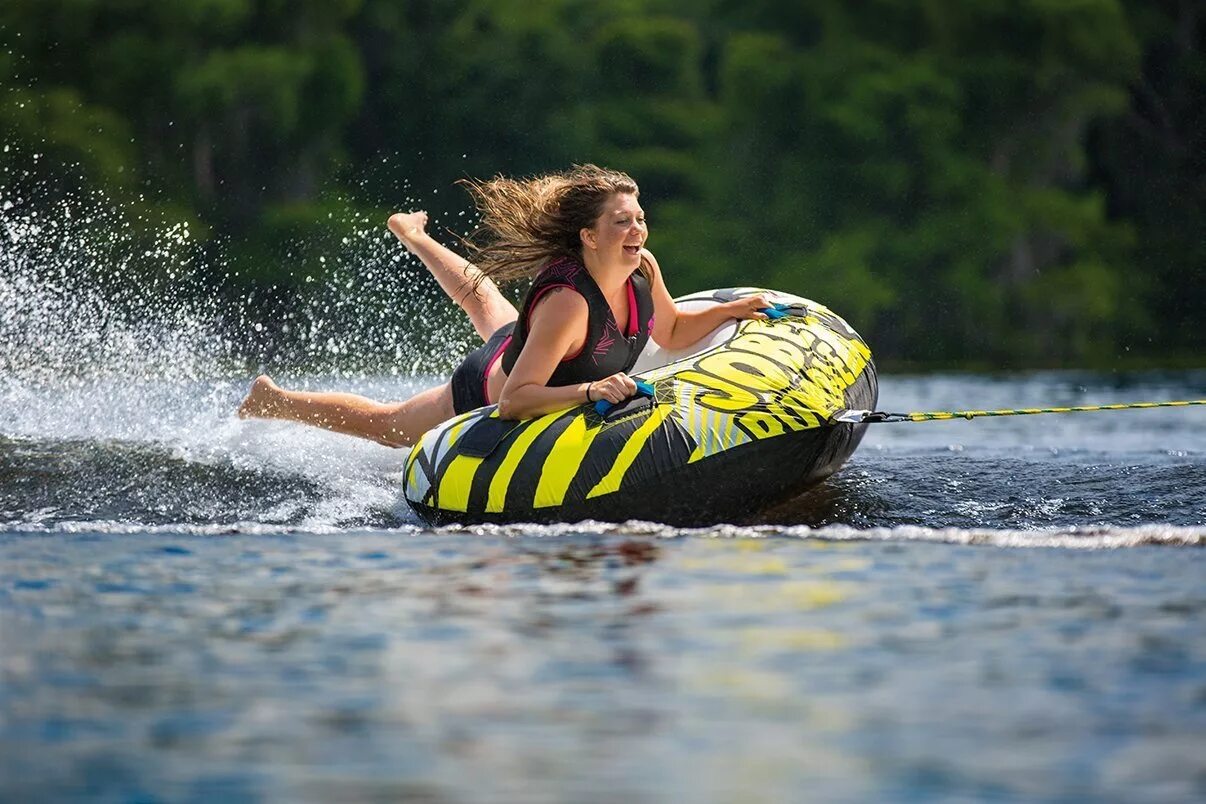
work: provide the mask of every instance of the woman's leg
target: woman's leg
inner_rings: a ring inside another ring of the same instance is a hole
[[[455,415],[451,386],[446,384],[424,391],[402,402],[382,403],[351,393],[290,391],[280,388],[265,374],[256,379],[238,411],[240,418],[254,417],[295,421],[376,441],[389,446],[410,446],[423,432]],[[446,292],[469,316],[479,336],[485,341],[501,327],[516,320],[519,313],[499,290],[496,284],[466,260],[433,239],[424,231],[428,216],[423,212],[393,214],[388,221],[389,228],[410,251],[420,258]]]
[[[388,219],[388,226],[409,251],[417,256],[434,276],[447,295],[467,313],[480,337],[485,341],[500,327],[517,319],[518,311],[502,294],[495,283],[465,259],[432,238],[425,230],[427,217],[425,212],[396,213]]]
[[[454,415],[451,388],[446,384],[426,390],[402,402],[382,403],[351,393],[291,391],[280,388],[267,375],[261,375],[254,382],[238,413],[241,418],[253,417],[294,421],[308,424],[341,433],[365,438],[391,447],[412,446],[422,433]]]

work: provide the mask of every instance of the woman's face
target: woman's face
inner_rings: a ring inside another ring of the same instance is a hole
[[[644,212],[634,194],[618,193],[613,195],[604,203],[602,212],[592,228],[583,232],[585,245],[595,250],[601,261],[610,264],[618,264],[634,268],[640,265],[640,251],[646,241],[648,233]]]

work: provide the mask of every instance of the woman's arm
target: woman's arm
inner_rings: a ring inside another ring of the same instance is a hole
[[[698,311],[680,311],[675,304],[665,284],[656,258],[646,249],[642,249],[642,256],[651,269],[653,279],[651,291],[653,296],[655,321],[652,337],[660,347],[671,350],[684,348],[698,341],[729,319],[767,318],[758,310],[771,306],[761,295],[757,295],[717,305]]]
[[[502,389],[498,402],[500,419],[527,419],[587,402],[603,399],[618,402],[636,393],[635,382],[622,372],[595,382],[549,388],[547,384],[560,361],[581,349],[587,328],[588,308],[586,300],[578,293],[562,289],[553,289],[544,295],[529,314],[529,330],[523,348]]]

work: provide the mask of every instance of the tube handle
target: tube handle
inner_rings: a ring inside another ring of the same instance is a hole
[[[635,396],[645,396],[650,398],[654,398],[654,388],[651,383],[644,381],[636,381],[637,388]],[[600,416],[604,416],[620,403],[614,403],[604,399],[594,403],[595,410]]]

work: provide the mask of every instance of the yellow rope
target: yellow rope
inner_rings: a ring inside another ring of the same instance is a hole
[[[1063,407],[958,411],[952,412],[912,412],[903,415],[910,421],[948,420],[957,418],[970,419],[978,417],[986,417],[1059,413],[1104,411],[1111,410],[1140,409],[1167,407],[1183,407],[1195,405],[1206,405],[1206,399],[1200,400],[1128,403]]]
[[[1118,410],[1197,406],[1206,405],[1206,398],[1196,400],[1128,403],[1059,407],[983,410],[913,412],[907,413],[893,413],[874,411],[842,410],[830,417],[830,423],[877,423],[910,421],[917,422],[962,419],[969,420],[980,417],[991,417]]]

